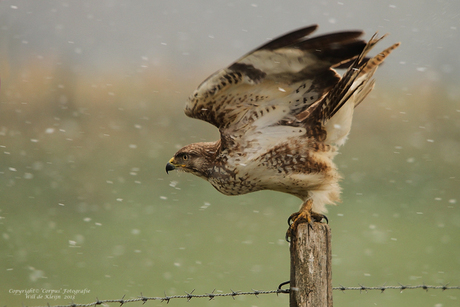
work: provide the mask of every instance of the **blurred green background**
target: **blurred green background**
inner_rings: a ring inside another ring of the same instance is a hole
[[[453,0],[425,3],[414,8],[411,1],[384,1],[371,5],[366,2],[288,1],[247,2],[203,1],[132,1],[1,1],[0,6],[0,236],[0,303],[6,306],[70,304],[70,299],[50,300],[14,295],[13,290],[42,289],[88,289],[89,293],[76,295],[74,302],[82,304],[101,299],[134,298],[139,295],[156,296],[183,294],[194,289],[198,293],[262,290],[271,290],[289,278],[289,250],[284,238],[289,214],[297,210],[301,202],[292,196],[266,191],[231,198],[220,194],[204,181],[191,175],[165,172],[165,164],[178,148],[192,142],[217,139],[218,133],[214,127],[183,115],[184,100],[204,78],[270,38],[311,23],[320,23],[319,33],[349,29],[366,29],[366,39],[375,31],[392,34],[376,47],[377,51],[399,40],[402,44],[376,74],[377,87],[356,111],[352,132],[336,161],[343,176],[343,203],[328,210],[333,239],[333,285],[356,286],[360,284],[370,286],[407,284],[460,285],[460,107],[458,39],[459,3]],[[334,292],[335,306],[459,306],[460,291],[389,290],[384,293]],[[224,298],[170,301],[173,306],[288,306],[288,295]],[[167,303],[147,302],[150,307]]]

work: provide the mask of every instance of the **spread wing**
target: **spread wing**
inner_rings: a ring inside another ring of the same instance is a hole
[[[307,37],[318,27],[314,25],[287,34],[271,41],[244,56],[228,67],[216,72],[203,82],[190,97],[185,108],[185,115],[209,122],[221,130],[222,142],[237,144],[247,147],[249,143],[263,133],[266,138],[283,138],[305,134],[319,122],[311,120],[312,116],[323,119],[321,123],[332,116],[341,107],[340,103],[360,73],[350,74],[345,82],[348,87],[347,91],[334,90],[334,95],[327,94],[337,86],[341,79],[334,69],[351,67],[362,69],[367,61],[365,55],[370,47],[360,37],[363,33],[359,31],[342,32],[313,37]],[[264,146],[259,142],[258,146]]]

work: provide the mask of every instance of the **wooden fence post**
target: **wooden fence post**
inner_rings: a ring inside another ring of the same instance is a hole
[[[303,223],[298,226],[296,233],[291,237],[290,252],[291,256],[290,291],[290,307],[333,307],[332,292],[332,283],[331,279],[332,275],[331,266],[331,232],[330,227],[326,224],[320,223],[316,223],[311,227],[307,223]]]

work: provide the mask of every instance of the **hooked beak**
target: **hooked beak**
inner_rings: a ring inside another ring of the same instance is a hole
[[[175,169],[176,167],[172,164],[174,160],[174,158],[171,158],[167,164],[166,165],[166,172],[168,175],[170,170],[171,171]]]

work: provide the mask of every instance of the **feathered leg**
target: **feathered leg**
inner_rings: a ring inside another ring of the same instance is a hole
[[[288,220],[289,227],[286,233],[286,241],[291,242],[289,240],[296,231],[299,224],[307,222],[311,227],[314,222],[321,222],[323,218],[328,222],[327,216],[312,211],[313,201],[310,199],[303,203],[299,211],[291,214]]]

